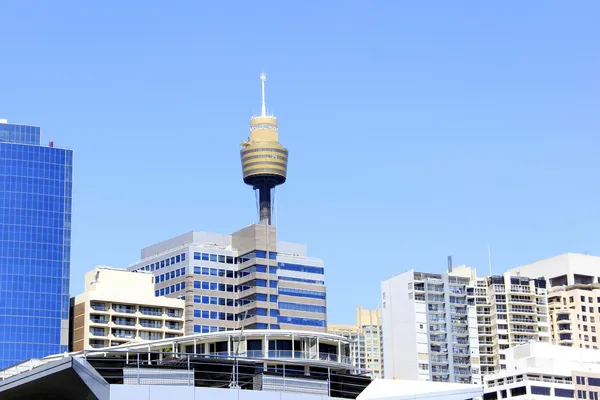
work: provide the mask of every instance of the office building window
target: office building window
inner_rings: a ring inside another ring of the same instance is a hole
[[[555,388],[555,395],[556,397],[571,398],[571,400],[574,396],[574,390],[569,389],[565,389]]]
[[[546,396],[550,396],[550,392],[551,388],[550,387],[532,386],[531,387],[531,394],[538,395]]]
[[[592,377],[588,378],[588,385],[591,386],[599,387],[600,385],[600,378],[595,378]]]

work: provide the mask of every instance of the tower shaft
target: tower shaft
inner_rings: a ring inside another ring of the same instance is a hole
[[[271,197],[271,189],[274,187],[268,184],[263,184],[256,187],[259,192],[259,215],[260,221],[267,220],[269,225],[271,224],[271,209],[272,211],[271,204],[272,204]]]

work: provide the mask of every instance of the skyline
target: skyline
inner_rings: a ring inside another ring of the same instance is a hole
[[[141,248],[193,230],[230,233],[257,220],[253,199],[241,179],[238,155],[240,138],[247,136],[250,117],[261,111],[258,75],[263,69],[269,75],[268,107],[278,118],[281,140],[293,154],[289,164],[290,182],[277,190],[279,240],[306,243],[310,253],[325,261],[329,323],[352,323],[355,304],[376,308],[381,280],[410,269],[444,272],[448,254],[456,264],[468,264],[487,274],[489,243],[495,273],[569,251],[600,255],[595,227],[600,223],[595,179],[600,83],[596,77],[600,62],[594,43],[600,32],[594,21],[600,6],[592,1],[566,5],[554,2],[457,7],[443,3],[434,9],[421,5],[393,4],[299,7],[267,2],[259,10],[241,3],[236,12],[189,3],[178,7],[163,7],[151,2],[139,7],[109,2],[101,6],[63,2],[29,7],[18,3],[2,5],[7,34],[0,37],[0,54],[11,55],[1,66],[0,119],[42,127],[43,143],[74,149],[72,296],[83,292],[83,274],[100,264],[123,268],[138,261]],[[368,278],[358,272],[365,268],[373,271]]]

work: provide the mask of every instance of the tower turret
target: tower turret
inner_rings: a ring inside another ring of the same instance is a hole
[[[285,183],[287,172],[288,150],[281,145],[278,140],[278,130],[277,119],[272,115],[268,115],[266,111],[265,92],[266,75],[262,73],[260,77],[262,86],[262,100],[261,115],[253,117],[250,122],[250,135],[246,142],[241,143],[242,148],[240,152],[241,158],[244,182],[259,191],[259,197],[260,221],[266,220],[271,224],[271,194],[273,187]]]

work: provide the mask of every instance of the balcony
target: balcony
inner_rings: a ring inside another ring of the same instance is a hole
[[[558,326],[558,330],[561,331],[572,331],[570,324],[559,324]]]
[[[139,324],[143,327],[145,328],[160,329],[162,328],[162,321],[154,320],[140,319]]]
[[[140,307],[140,313],[144,315],[155,316],[162,316],[162,309],[158,308],[146,307]]]
[[[105,303],[101,303],[93,302],[90,304],[90,308],[95,311],[106,312],[108,311],[108,308],[106,304]]]
[[[113,323],[117,325],[126,326],[135,326],[135,321],[134,319],[124,318],[113,318]]]
[[[531,293],[531,289],[529,286],[519,285],[511,285],[510,288],[510,292],[517,293]]]
[[[168,330],[169,329],[174,330],[178,330],[182,329],[182,325],[180,323],[176,322],[166,322],[166,324],[165,324]]]
[[[129,339],[133,339],[135,338],[135,334],[134,331],[128,330],[117,330],[112,332],[115,338]]]
[[[557,321],[569,321],[571,315],[562,313],[557,315]]]
[[[183,315],[182,311],[180,310],[167,310],[167,316],[173,318],[181,318]]]
[[[106,336],[106,332],[105,329],[101,328],[91,328],[90,330],[90,334],[94,336]]]
[[[136,310],[135,308],[136,307],[115,305],[116,306],[113,306],[114,311],[117,313],[135,314]]]
[[[447,357],[437,356],[432,356],[431,358],[431,362],[437,364],[448,364],[448,359]]]
[[[158,340],[162,339],[162,333],[148,332],[140,332],[140,338],[143,340]]]
[[[92,316],[89,321],[93,324],[106,324],[109,322],[107,318],[103,317],[96,317]]]

